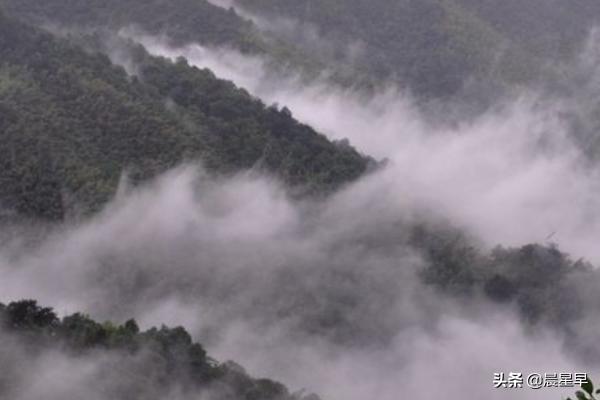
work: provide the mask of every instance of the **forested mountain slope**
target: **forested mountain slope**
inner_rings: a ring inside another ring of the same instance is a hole
[[[515,322],[507,349],[517,351],[539,339],[534,335],[513,348],[519,336],[546,330],[580,359],[600,365],[597,331],[600,273],[592,264],[563,252],[551,240],[570,236],[572,245],[584,224],[582,250],[593,246],[597,206],[594,175],[581,177],[569,162],[536,157],[546,140],[508,148],[506,152],[489,151],[510,141],[509,129],[528,137],[530,122],[519,119],[498,131],[501,138],[456,129],[444,136],[424,123],[423,138],[437,139],[415,147],[420,134],[390,143],[391,167],[320,201],[296,201],[298,196],[327,194],[361,177],[378,163],[354,150],[347,141],[333,142],[295,119],[288,108],[268,105],[210,71],[192,66],[184,58],[173,60],[152,56],[140,44],[111,36],[121,28],[133,26],[153,35],[166,35],[175,46],[192,42],[263,57],[300,70],[339,66],[349,61],[351,70],[376,81],[406,86],[425,99],[450,99],[471,85],[493,94],[497,88],[521,86],[561,71],[554,65],[576,54],[598,10],[591,0],[574,0],[574,10],[550,0],[497,1],[469,0],[237,0],[237,5],[270,21],[289,17],[292,29],[317,29],[319,39],[335,45],[332,53],[312,51],[311,43],[295,43],[293,34],[279,41],[276,29],[266,33],[231,9],[217,7],[204,0],[0,0],[7,12],[0,15],[0,245],[1,301],[38,296],[45,301],[121,321],[134,314],[138,320],[184,320],[212,351],[229,353],[269,375],[308,385],[337,386],[327,397],[384,399],[432,397],[420,385],[463,363],[477,368],[453,383],[474,382],[473,375],[501,362],[494,335],[480,343],[477,339]],[[133,319],[122,324],[98,323],[82,313],[61,318],[30,300],[0,306],[0,399],[107,399],[316,400],[267,379],[253,379],[236,363],[218,363],[182,328],[154,328],[142,332]],[[105,214],[73,223],[32,224],[25,216],[58,220],[99,210],[114,194],[124,173],[134,185],[185,162],[202,163],[211,175],[180,186],[176,173],[152,186],[124,195]],[[339,122],[359,109],[345,106],[335,117],[339,136],[354,128],[370,140],[385,140],[386,120],[370,112]],[[597,107],[578,107],[598,103],[594,88],[583,97],[570,76],[556,83],[555,93],[572,91],[575,107],[595,134]],[[390,128],[411,131],[419,117],[400,109]],[[446,335],[446,319],[466,322],[463,343]],[[117,47],[125,51],[127,69],[113,64],[108,55]],[[289,189],[287,198],[269,184],[269,176],[277,176]],[[259,170],[260,179],[222,178],[246,170]],[[596,77],[583,68],[579,85],[587,89]],[[537,219],[550,219],[520,236],[514,233]],[[483,136],[486,146],[452,140],[472,136]],[[328,105],[319,98],[315,114],[329,114]],[[451,366],[444,371],[429,361],[433,356]],[[454,169],[473,156],[493,163],[477,162]],[[582,213],[556,220],[550,214],[571,214],[581,207]],[[66,36],[57,37],[40,29],[46,25]],[[480,130],[495,130],[496,116]],[[413,379],[419,387],[395,386]],[[532,157],[536,169],[518,160]],[[486,329],[471,329],[480,318]],[[356,380],[371,384],[357,391]],[[472,361],[482,354],[490,364]],[[556,153],[575,151],[565,144]],[[508,316],[493,322],[496,313]],[[558,192],[577,192],[562,198]],[[525,208],[505,203],[527,203]]]
[[[25,394],[53,399],[61,395],[100,399],[132,399],[197,398],[201,395],[216,399],[255,400],[319,400],[316,395],[291,394],[283,384],[266,379],[255,379],[250,377],[242,367],[230,361],[220,364],[208,357],[203,347],[193,341],[184,328],[152,328],[142,333],[133,319],[120,326],[108,322],[101,324],[82,314],[75,314],[59,319],[52,309],[39,306],[35,301],[29,300],[0,305],[0,327],[2,339],[0,346],[3,362],[0,368],[0,398],[11,398]],[[45,360],[53,358],[55,372],[70,374],[63,382],[44,387],[30,381],[32,375],[44,375],[49,371],[43,367]]]
[[[483,20],[503,35],[509,41],[538,56],[552,60],[559,60],[574,56],[588,36],[590,29],[600,21],[600,3],[594,0],[575,0],[566,2],[558,0],[509,0],[500,2],[488,0],[453,0]]]
[[[99,28],[117,30],[124,28],[134,28],[153,35],[164,35],[174,45],[184,45],[192,42],[214,47],[225,47],[247,54],[263,56],[274,72],[285,73],[289,69],[304,74],[308,77],[314,76],[325,67],[316,59],[300,51],[292,44],[281,41],[277,36],[265,35],[250,21],[243,18],[232,9],[227,10],[212,4],[206,0],[106,0],[77,1],[69,0],[52,0],[48,1],[34,0],[1,0],[0,5],[8,13],[39,26],[93,30]]]
[[[229,82],[217,79],[210,71],[192,67],[182,60],[176,63],[150,56],[138,47],[135,58],[139,76],[130,78],[122,68],[112,65],[106,56],[88,53],[67,42],[0,15],[0,132],[2,143],[0,159],[1,201],[4,209],[35,216],[59,218],[72,211],[96,209],[112,196],[123,170],[127,170],[134,181],[149,177],[185,161],[203,160],[209,170],[227,173],[258,166],[278,175],[288,183],[304,192],[328,190],[353,180],[365,172],[370,161],[348,146],[333,144],[309,127],[294,120],[288,110],[269,107]]]
[[[462,88],[468,78],[475,77],[503,81],[518,82],[528,78],[529,69],[536,66],[527,56],[511,46],[505,48],[503,36],[492,27],[454,3],[447,1],[429,0],[373,1],[353,0],[349,1],[335,0],[318,1],[314,0],[297,1],[239,0],[237,5],[260,15],[280,16],[295,19],[304,24],[314,25],[329,40],[340,43],[348,47],[356,43],[363,48],[363,53],[356,61],[359,68],[380,79],[397,79],[400,83],[409,87],[416,93],[434,97],[454,94]]]
[[[412,89],[416,94],[434,97],[454,95],[474,80],[489,87],[527,83],[535,79],[553,62],[568,60],[580,47],[594,21],[600,16],[600,10],[596,2],[589,0],[570,2],[536,0],[528,1],[443,0],[237,0],[236,5],[258,15],[289,18],[300,22],[302,30],[314,25],[326,39],[348,46],[361,45],[364,53],[356,60],[359,68],[380,79],[394,78]],[[345,55],[342,50],[338,56],[342,59]]]
[[[264,44],[250,21],[245,20],[233,11],[229,11],[211,4],[205,0],[178,0],[174,1],[158,0],[147,1],[137,0],[94,0],[88,1],[66,0],[52,0],[48,1],[30,0],[19,1],[4,0],[0,1],[6,13],[13,14],[39,24],[60,24],[90,28],[107,27],[118,29],[132,25],[135,25],[154,34],[165,34],[176,42],[194,41],[208,45],[226,45],[247,52],[258,52]]]
[[[39,25],[46,24],[90,29],[136,27],[147,33],[166,36],[175,46],[194,42],[209,46],[225,46],[245,53],[264,56],[269,65],[280,71],[290,69],[313,77],[325,69],[333,73],[338,83],[353,85],[392,79],[426,99],[456,95],[470,85],[483,86],[479,90],[494,91],[501,87],[531,83],[544,76],[550,79],[552,64],[568,62],[579,50],[590,29],[600,18],[600,7],[594,0],[580,0],[569,2],[537,0],[497,2],[481,0],[234,0],[236,7],[267,18],[280,17],[299,22],[297,35],[285,36],[276,28],[279,24],[266,24],[266,32],[231,9],[216,6],[204,0],[103,1],[97,0],[83,2],[64,0],[1,0],[0,4],[10,13]],[[316,28],[325,44],[302,41],[302,31]],[[316,51],[327,44],[333,44],[331,52]]]

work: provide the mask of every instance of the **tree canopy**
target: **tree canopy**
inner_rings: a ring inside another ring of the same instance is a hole
[[[70,212],[95,210],[111,198],[125,169],[134,182],[146,179],[185,161],[201,160],[211,172],[226,173],[257,167],[279,176],[283,181],[305,193],[325,192],[355,179],[366,171],[371,161],[348,146],[336,145],[311,128],[296,121],[287,110],[267,106],[230,82],[218,79],[212,72],[192,67],[183,60],[175,61],[149,56],[141,46],[133,50],[140,74],[132,77],[102,54],[86,51],[65,39],[59,39],[2,15],[0,23],[0,135],[3,145],[0,149],[0,201],[5,209],[22,214],[57,219]]]
[[[250,377],[242,367],[233,362],[219,363],[208,356],[203,346],[193,341],[189,333],[182,327],[169,328],[165,326],[141,331],[135,320],[129,320],[119,326],[110,322],[98,323],[88,316],[79,313],[59,318],[52,309],[38,305],[35,300],[22,300],[5,305],[0,303],[0,333],[6,343],[8,335],[17,341],[17,345],[26,348],[30,359],[39,354],[51,351],[61,352],[73,360],[95,357],[99,351],[104,358],[113,357],[117,360],[121,373],[127,375],[127,385],[119,385],[112,380],[103,389],[105,394],[109,392],[112,399],[163,399],[173,388],[193,393],[216,393],[220,399],[243,400],[314,400],[319,398],[314,395],[292,394],[283,384],[267,379],[257,379]],[[8,382],[12,377],[3,375],[0,379],[0,397],[11,397],[13,386],[18,386],[18,382]],[[110,375],[111,371],[100,368],[97,379],[102,381],[102,374]],[[12,365],[2,365],[8,368]]]

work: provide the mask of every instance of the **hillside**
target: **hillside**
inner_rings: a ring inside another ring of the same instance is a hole
[[[264,34],[250,21],[243,18],[232,9],[227,10],[212,4],[206,0],[128,0],[124,1],[112,0],[94,0],[90,1],[56,0],[47,1],[35,0],[0,0],[0,6],[9,14],[29,22],[33,25],[86,30],[107,29],[117,31],[123,28],[135,28],[148,34],[165,36],[174,45],[183,45],[191,42],[213,47],[223,47],[236,50],[248,55],[258,55],[264,57],[272,71],[281,74],[287,73],[288,69],[301,73],[308,78],[313,77],[325,67],[320,60],[301,51],[291,43],[282,41],[277,36]]]
[[[600,3],[593,0],[575,0],[567,2],[556,0],[510,0],[499,2],[487,0],[453,0],[458,4],[469,10],[472,14],[477,16],[503,35],[508,41],[519,46],[525,50],[545,59],[557,61],[567,59],[575,55],[587,37],[591,28],[600,21]]]
[[[443,97],[458,93],[470,78],[486,80],[489,86],[502,83],[519,83],[529,79],[539,66],[516,46],[508,45],[506,39],[499,31],[458,4],[450,1],[430,0],[422,1],[350,0],[304,1],[240,0],[236,4],[241,8],[260,15],[289,18],[299,21],[302,26],[315,26],[327,40],[341,44],[339,57],[345,57],[343,49],[358,43],[363,53],[355,61],[360,69],[379,79],[396,79],[400,84],[410,87],[416,94],[428,97]]]
[[[176,63],[149,56],[141,47],[136,50],[139,75],[131,79],[122,68],[112,65],[106,56],[88,53],[73,45],[0,15],[0,57],[3,61],[0,67],[0,133],[4,145],[0,150],[3,208],[27,215],[61,218],[70,212],[96,210],[112,196],[122,173],[127,170],[134,182],[150,177],[184,161],[203,161],[212,172],[229,173],[258,166],[281,177],[287,183],[304,193],[328,191],[365,173],[370,161],[348,146],[333,144],[309,127],[298,123],[285,108],[268,107],[231,83],[217,78],[209,71],[190,67],[183,59]]]
[[[0,4],[11,14],[38,25],[92,29],[105,28],[116,30],[126,27],[135,27],[153,35],[165,35],[175,46],[193,42],[208,46],[221,46],[264,57],[272,70],[282,73],[288,70],[300,73],[307,78],[313,78],[326,69],[333,74],[333,80],[343,85],[376,84],[391,78],[410,88],[419,96],[431,97],[448,96],[461,90],[467,79],[473,77],[490,80],[486,85],[493,86],[506,82],[519,83],[535,75],[538,64],[514,47],[505,48],[506,39],[488,23],[454,3],[439,0],[390,2],[386,1],[281,1],[259,0],[237,1],[236,6],[267,17],[283,17],[302,22],[295,34],[286,35],[277,29],[261,29],[235,12],[211,4],[206,1],[182,0],[171,1],[157,0],[146,2],[139,0],[82,2],[63,0],[42,1],[38,0],[1,0]],[[316,27],[325,39],[322,44],[316,44],[313,39],[301,40],[306,24]],[[498,62],[496,56],[499,51],[506,54]],[[323,52],[319,48],[332,46],[333,50]],[[357,47],[358,52],[349,49]]]
[[[506,85],[511,86],[531,83],[548,74],[551,64],[564,64],[579,51],[591,28],[600,16],[600,8],[594,0],[568,2],[537,0],[517,1],[453,0],[404,0],[398,1],[374,0],[237,0],[235,5],[256,15],[272,18],[282,17],[300,22],[299,30],[315,27],[325,39],[340,44],[338,58],[348,57],[344,49],[357,45],[362,46],[362,54],[354,61],[359,69],[378,79],[394,79],[413,90],[417,95],[432,98],[452,96],[460,93],[468,86],[478,85],[480,91],[493,91]]]
[[[130,320],[122,325],[115,325],[109,322],[99,324],[83,314],[75,314],[59,319],[52,309],[39,306],[35,301],[27,300],[0,305],[0,326],[2,338],[0,352],[3,356],[2,374],[0,378],[0,398],[12,398],[19,393],[36,392],[37,386],[28,381],[29,373],[47,373],[43,366],[45,356],[61,360],[54,366],[55,370],[72,368],[72,374],[61,384],[41,389],[35,395],[53,399],[60,395],[75,396],[84,390],[86,398],[141,399],[146,400],[205,395],[222,399],[251,400],[319,400],[316,395],[291,394],[283,384],[266,379],[254,379],[247,374],[242,367],[233,362],[219,363],[209,357],[201,345],[194,342],[183,327],[169,328],[164,326],[141,332],[134,320]],[[90,360],[95,360],[96,365],[92,372],[80,377],[81,369]],[[7,345],[12,347],[9,355]]]
[[[264,45],[250,21],[245,20],[232,10],[228,11],[213,5],[205,0],[178,0],[174,1],[156,0],[149,1],[133,0],[120,1],[116,0],[94,0],[90,1],[56,0],[47,1],[31,0],[18,1],[2,0],[0,3],[8,14],[12,14],[28,20],[38,25],[59,23],[64,25],[90,28],[105,27],[116,29],[134,25],[154,34],[164,34],[177,43],[194,41],[207,45],[226,45],[244,52],[259,52]]]
[[[337,400],[429,399],[440,395],[451,400],[501,398],[491,381],[496,371],[578,372],[600,368],[600,291],[600,249],[600,168],[600,50],[594,42],[581,50],[600,14],[596,0],[49,0],[0,0],[0,400],[320,400],[255,373]],[[336,138],[345,137],[387,159],[381,163],[353,148],[348,139],[330,140],[301,119]],[[506,392],[512,400],[532,400],[540,391],[522,390]],[[75,314],[65,316],[30,299],[35,299]],[[219,362],[206,353],[241,361],[251,373],[233,361]],[[245,83],[246,89],[219,77],[219,73]]]
[[[392,79],[400,85],[411,89],[419,98],[446,98],[474,90],[484,96],[507,87],[537,82],[541,76],[554,80],[552,64],[567,62],[579,50],[590,29],[600,17],[600,7],[594,0],[579,0],[569,3],[541,0],[494,2],[482,0],[403,0],[399,1],[375,0],[281,0],[235,0],[236,8],[267,19],[278,18],[299,22],[293,33],[281,31],[281,24],[266,24],[260,28],[231,8],[227,9],[212,4],[205,0],[101,1],[82,2],[65,0],[1,0],[0,4],[10,13],[35,24],[86,29],[135,27],[153,35],[165,35],[175,46],[194,42],[207,46],[233,48],[243,53],[263,56],[274,72],[296,71],[310,80],[326,69],[333,74],[333,80],[343,85],[375,84]],[[305,33],[315,28],[322,43],[315,43],[315,37]]]

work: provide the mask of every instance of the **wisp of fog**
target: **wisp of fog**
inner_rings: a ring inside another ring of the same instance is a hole
[[[31,244],[26,237],[5,242],[0,250],[1,290],[7,299],[35,298],[63,313],[82,311],[100,319],[124,320],[133,316],[145,327],[157,324],[183,325],[218,358],[239,360],[254,374],[279,379],[296,389],[305,387],[327,399],[469,398],[528,399],[559,397],[560,391],[503,391],[492,388],[493,372],[577,372],[583,365],[562,349],[562,336],[551,331],[527,331],[511,307],[495,305],[478,296],[467,299],[449,297],[422,283],[418,275],[426,262],[410,244],[406,228],[419,223],[451,225],[467,232],[482,248],[546,241],[550,234],[561,249],[598,263],[600,259],[596,238],[600,236],[598,170],[584,162],[561,117],[564,105],[527,91],[474,119],[450,126],[433,124],[405,94],[395,88],[369,98],[319,81],[307,86],[292,78],[273,82],[263,61],[228,50],[205,48],[195,44],[171,49],[163,39],[127,33],[154,54],[170,57],[185,56],[191,64],[212,69],[219,77],[230,79],[266,102],[287,105],[296,117],[336,140],[347,139],[363,153],[390,160],[387,165],[325,199],[291,199],[279,181],[254,170],[219,179],[204,172],[201,165],[184,165],[140,187],[122,187],[117,198],[91,219],[52,230],[40,241]],[[62,354],[47,354],[23,366],[51,382],[61,381],[60,373],[78,377],[68,391],[62,386],[26,387],[18,399],[73,397],[77,387],[88,385],[109,360],[72,360]],[[0,349],[1,357],[25,358],[9,347]]]
[[[596,239],[600,235],[598,170],[583,160],[582,152],[569,134],[564,114],[574,105],[561,99],[546,99],[531,91],[524,91],[475,119],[449,126],[439,126],[430,122],[406,95],[395,89],[367,98],[353,92],[317,82],[307,86],[295,79],[273,81],[260,59],[247,57],[235,52],[190,45],[182,48],[169,48],[163,39],[137,35],[135,39],[142,43],[152,53],[172,58],[184,56],[194,65],[211,69],[219,76],[233,81],[267,102],[289,106],[295,116],[336,140],[347,139],[360,151],[373,156],[391,160],[391,164],[372,185],[381,184],[382,188],[370,187],[374,191],[394,191],[399,199],[421,205],[445,216],[484,240],[488,246],[544,242],[549,235],[564,251],[596,262],[600,260]],[[591,63],[589,58],[598,53],[590,49],[581,62]]]
[[[461,398],[466,391],[475,397],[506,398],[506,392],[494,391],[491,380],[494,372],[507,370],[544,371],[574,369],[578,364],[562,352],[560,338],[548,333],[527,334],[510,309],[499,308],[483,301],[455,301],[422,284],[417,275],[423,260],[406,244],[401,227],[422,216],[394,196],[372,192],[369,180],[381,179],[375,175],[321,203],[293,203],[275,181],[249,173],[218,181],[198,172],[199,166],[177,169],[142,188],[126,190],[103,213],[80,225],[52,234],[33,250],[23,251],[23,243],[4,247],[0,264],[4,277],[0,289],[9,299],[34,297],[64,313],[83,310],[100,319],[124,320],[134,315],[144,327],[162,323],[185,326],[219,358],[241,360],[253,373],[278,378],[297,388],[306,387],[328,398],[361,399],[375,392],[378,399],[395,399],[400,392],[415,398],[431,398],[442,387],[447,398]],[[510,398],[537,398],[538,392],[522,391]],[[67,359],[61,359],[66,368],[73,368]]]

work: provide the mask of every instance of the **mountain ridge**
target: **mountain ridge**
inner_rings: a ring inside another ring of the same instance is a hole
[[[0,194],[4,207],[28,215],[59,219],[75,209],[97,210],[111,198],[123,171],[127,169],[134,182],[148,178],[188,160],[203,160],[208,170],[225,173],[251,168],[260,160],[263,167],[305,193],[326,192],[365,173],[371,161],[350,147],[329,142],[327,138],[295,120],[286,108],[280,109],[267,106],[230,82],[220,80],[209,71],[190,66],[182,60],[174,63],[169,60],[151,56],[140,46],[134,51],[142,76],[128,76],[122,67],[114,66],[105,55],[84,51],[67,40],[57,38],[3,16],[0,26],[0,51],[3,61],[0,71],[0,108],[4,111],[0,122],[2,139],[6,145],[1,149],[3,167],[0,178],[5,183]]]

